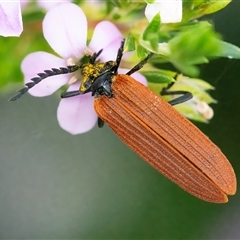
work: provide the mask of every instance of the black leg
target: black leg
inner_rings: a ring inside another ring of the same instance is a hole
[[[161,92],[160,91],[160,95],[164,96],[165,95],[173,95],[178,94],[183,95],[178,97],[177,98],[170,101],[168,103],[173,106],[173,105],[177,105],[178,104],[183,103],[189,100],[193,97],[192,93],[191,93],[187,91],[168,91],[170,87],[171,88],[174,84],[176,82],[171,82],[167,87],[163,88]]]
[[[153,55],[155,53],[150,53],[146,58],[141,61],[129,71],[125,74],[127,75],[130,75],[139,70],[144,66]]]
[[[172,91],[174,92],[168,92],[170,93],[166,95],[179,94],[184,94],[181,96],[177,97],[177,98],[170,101],[168,103],[173,106],[173,105],[177,105],[178,104],[183,103],[189,100],[193,97],[192,93],[185,91],[174,91],[176,92]]]
[[[104,122],[99,116],[98,118],[98,127],[101,128],[104,126]]]
[[[73,91],[61,93],[61,98],[67,98],[77,96],[81,94],[83,94],[78,90],[74,91]]]

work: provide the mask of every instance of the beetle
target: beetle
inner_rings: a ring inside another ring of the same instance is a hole
[[[169,102],[164,101],[162,98],[154,93],[148,88],[135,80],[131,75],[142,68],[154,54],[151,53],[125,74],[118,74],[118,69],[122,58],[124,46],[124,41],[122,41],[115,61],[110,61],[102,63],[97,61],[98,56],[101,54],[102,50],[90,56],[88,63],[82,63],[64,68],[44,70],[44,73],[40,73],[28,83],[9,100],[14,101],[18,99],[30,89],[45,78],[55,75],[71,73],[80,69],[83,77],[79,90],[61,93],[61,98],[67,98],[91,92],[95,98],[94,107],[99,118],[98,125],[101,127],[105,121],[122,141],[154,168],[186,191],[194,196],[206,201],[216,203],[224,203],[228,201],[228,195],[234,195],[236,191],[236,177],[233,169],[230,163],[225,156],[217,146],[193,124],[171,106],[189,100],[193,96],[187,92],[179,91],[176,93],[184,95]],[[165,88],[163,93],[168,94]]]

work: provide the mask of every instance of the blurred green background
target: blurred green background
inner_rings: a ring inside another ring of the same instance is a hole
[[[0,238],[62,238],[113,239],[240,239],[240,192],[230,199],[229,203],[221,205],[204,202],[186,193],[161,175],[142,160],[118,139],[106,125],[102,130],[97,128],[85,134],[73,136],[63,131],[58,125],[56,118],[56,114],[59,98],[58,94],[44,98],[35,98],[27,95],[17,102],[7,102],[8,98],[16,91],[8,86],[1,90],[0,99],[1,116],[0,123]],[[236,60],[219,59],[201,67],[201,76],[217,88],[212,94],[219,103],[213,106],[215,115],[209,124],[197,124],[199,128],[209,136],[222,150],[227,156],[235,169],[237,176],[240,175],[239,147],[240,141],[240,96],[239,92],[240,62]],[[216,30],[222,34],[224,40],[240,46],[240,1],[234,1],[228,7],[208,18],[213,20]],[[8,62],[9,67],[0,68],[0,76],[8,77],[19,76],[19,72],[12,72],[12,68],[16,54],[22,59],[25,55],[20,56],[24,48],[34,47],[34,41],[30,39],[16,47],[12,42],[19,39],[10,40],[4,39],[6,45],[1,44],[1,63]]]

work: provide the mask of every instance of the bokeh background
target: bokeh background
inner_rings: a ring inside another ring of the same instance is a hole
[[[96,127],[90,132],[77,136],[73,136],[63,131],[58,125],[56,118],[56,111],[59,100],[59,94],[43,98],[35,98],[27,95],[17,102],[8,102],[9,98],[20,85],[9,85],[1,89],[0,96],[0,238],[19,238],[23,239],[36,238],[73,238],[96,239],[240,239],[240,192],[230,198],[228,203],[221,205],[204,202],[186,193],[177,186],[165,178],[152,168],[120,141],[106,125],[102,130]],[[217,88],[212,94],[214,98],[218,100],[218,105],[212,105],[215,115],[209,124],[195,124],[218,145],[227,156],[235,169],[237,176],[240,175],[240,60],[219,59],[201,67],[201,77]],[[233,1],[228,7],[207,18],[213,21],[216,29],[226,41],[240,46],[240,1]],[[18,39],[11,39],[1,38],[1,60],[0,77],[4,76],[3,81],[8,81],[8,77],[17,77],[21,82],[20,68],[13,72],[14,65],[19,64],[15,57],[22,59],[25,55],[21,55],[23,48],[29,48],[40,49],[30,36],[28,42],[17,43]],[[38,25],[31,25],[23,29],[26,33]]]

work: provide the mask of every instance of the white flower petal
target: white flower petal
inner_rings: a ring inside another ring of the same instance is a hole
[[[158,13],[160,13],[161,21],[163,23],[171,23],[180,22],[182,18],[182,1],[180,0],[155,0],[155,2],[151,4],[147,4],[147,6],[145,10],[145,14],[149,22],[151,21],[154,16]]]
[[[209,120],[213,117],[214,113],[212,108],[205,102],[203,101],[199,101],[197,104],[196,108],[198,112],[202,114],[203,115],[205,119]]]
[[[12,2],[4,1],[0,1],[0,17],[1,15],[0,24],[0,35],[7,37],[10,36],[20,36],[23,30],[23,26],[21,12],[20,2],[18,1]]]
[[[26,56],[22,62],[21,67],[21,69],[24,75],[24,83],[31,82],[30,78],[38,77],[37,74],[40,73],[44,73],[44,70],[51,70],[51,68],[67,67],[66,66],[66,64],[64,60],[53,55],[45,52],[35,52]],[[65,75],[60,75],[48,77],[47,79],[44,79],[39,83],[29,90],[29,93],[34,96],[41,97],[50,95],[62,86],[66,84],[68,82],[69,78],[69,74]]]
[[[103,49],[103,51],[99,57],[102,61],[115,60],[117,55],[118,50],[120,46],[121,40],[122,42],[123,38],[121,33],[115,25],[108,21],[102,21],[96,25],[89,47],[93,52],[97,52],[102,49]]]
[[[67,3],[72,1],[70,0],[56,0],[46,1],[38,0],[38,5],[43,8],[47,10],[50,10],[51,8],[56,6],[57,4],[62,3]]]
[[[61,56],[65,59],[72,57],[76,57],[78,60],[82,56],[84,51],[86,47],[87,33],[87,22],[86,17],[83,11],[77,5],[70,3],[61,3],[55,7],[50,9],[47,13],[43,21],[43,30],[44,36],[52,48]]]
[[[82,95],[63,99],[60,101],[57,112],[57,118],[60,126],[66,131],[74,135],[76,134],[80,134],[88,131],[92,129],[95,125],[97,121],[97,117],[96,113],[94,109],[94,97],[91,96],[91,92],[86,94]],[[68,91],[72,91],[78,89],[79,84],[74,84],[69,87]]]

